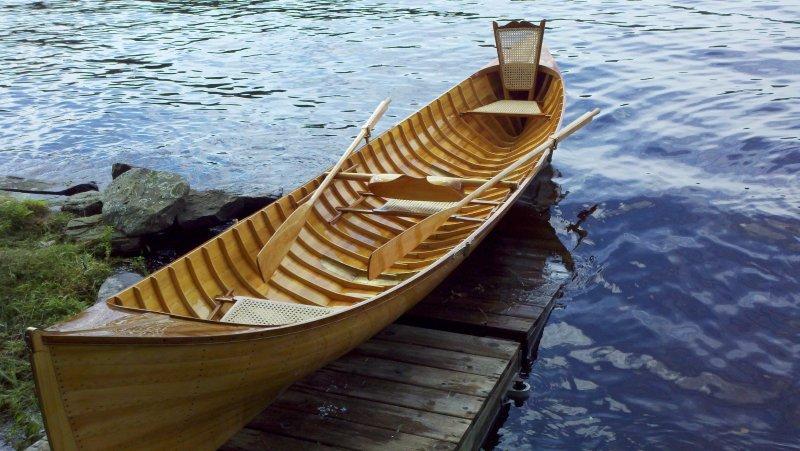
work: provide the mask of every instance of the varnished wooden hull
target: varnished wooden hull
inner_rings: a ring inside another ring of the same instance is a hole
[[[520,189],[497,188],[484,197],[500,205],[468,207],[462,213],[484,221],[480,223],[450,223],[374,283],[364,275],[369,252],[418,219],[375,217],[352,213],[337,218],[335,207],[351,205],[363,188],[361,182],[338,180],[298,240],[284,265],[267,284],[260,279],[253,258],[279,223],[320,183],[320,176],[141,282],[68,321],[45,330],[30,330],[29,337],[37,388],[50,442],[55,449],[213,449],[226,441],[287,386],[362,343],[411,308],[447,276],[492,229],[534,177],[531,164],[513,176]],[[559,72],[545,51],[537,95],[546,116],[522,122],[459,114],[498,97],[497,66],[484,68],[373,141],[350,159],[348,172],[490,177],[515,160],[513,156],[535,147],[558,128],[563,111],[564,91]],[[231,290],[238,294],[278,300],[349,308],[315,321],[274,328],[230,324],[204,320],[214,307],[213,299]]]

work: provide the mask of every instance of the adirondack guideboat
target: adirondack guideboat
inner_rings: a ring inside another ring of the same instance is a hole
[[[554,60],[542,43],[545,23],[514,22],[494,28],[499,58],[375,138],[369,134],[389,103],[384,100],[335,166],[148,277],[63,323],[42,330],[30,328],[27,335],[39,401],[50,443],[54,449],[216,449],[291,384],[362,343],[404,314],[454,270],[496,225],[548,161],[557,143],[590,121],[598,110],[587,113],[559,131],[564,109],[564,83]]]

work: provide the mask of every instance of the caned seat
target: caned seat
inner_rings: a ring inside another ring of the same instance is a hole
[[[282,302],[253,298],[237,296],[234,303],[221,319],[222,322],[265,326],[276,326],[292,324],[319,318],[330,315],[336,312],[339,308],[319,307],[315,306]]]
[[[379,211],[402,213],[406,213],[430,215],[454,206],[458,202],[444,202],[417,200],[395,199],[388,199],[387,202],[377,209]]]
[[[504,98],[472,110],[467,113],[501,115],[522,117],[539,116],[543,114],[538,104],[534,99],[537,75],[546,20],[542,20],[538,26],[524,21],[513,21],[500,27],[497,22],[493,22],[494,33],[498,55],[501,82]],[[518,92],[525,92],[521,96]]]
[[[535,116],[543,114],[536,101],[518,100],[500,100],[495,102],[482,106],[471,111],[473,113],[493,114],[513,116]]]

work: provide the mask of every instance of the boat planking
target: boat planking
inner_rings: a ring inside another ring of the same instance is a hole
[[[429,184],[457,189],[466,195],[546,141],[558,129],[564,112],[564,84],[555,62],[545,47],[542,51],[533,94],[542,114],[526,118],[467,113],[504,97],[498,63],[489,64],[352,153],[331,185],[322,193],[284,259],[266,282],[262,277],[255,258],[281,224],[312,196],[326,174],[316,177],[148,277],[69,320],[46,329],[30,329],[27,334],[38,395],[50,443],[54,449],[171,448],[216,449],[293,383],[358,346],[408,311],[456,268],[494,227],[531,182],[550,152],[542,153],[481,194],[425,240],[376,277],[370,278],[367,271],[370,254],[421,220],[420,214],[380,213],[389,200],[368,191],[374,175],[400,174],[428,180]],[[243,297],[330,310],[326,315],[297,322],[267,326],[222,321],[229,310]]]

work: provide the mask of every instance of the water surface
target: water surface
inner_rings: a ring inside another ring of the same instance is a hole
[[[800,90],[800,4],[697,2],[463,2],[47,1],[4,0],[0,9],[0,174],[108,183],[110,163],[118,160],[181,172],[197,187],[220,187],[252,192],[295,186],[334,161],[376,104],[388,94],[395,99],[382,128],[401,119],[493,58],[490,19],[550,19],[546,40],[563,70],[568,91],[567,120],[594,106],[603,108],[603,117],[559,147],[554,159],[563,195],[550,220],[576,263],[572,278],[551,318],[531,378],[535,395],[521,408],[513,409],[501,431],[497,448],[797,448],[800,419],[800,238]],[[596,205],[596,210],[581,226],[587,237],[568,231],[580,212]]]

